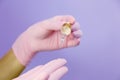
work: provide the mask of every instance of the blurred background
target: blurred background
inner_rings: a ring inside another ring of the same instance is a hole
[[[38,65],[43,64],[44,64],[49,61],[58,58],[65,58],[68,62],[67,67],[68,65],[69,70],[68,74],[64,76],[61,80],[120,80],[120,0],[0,0],[0,57],[2,57],[11,47],[16,38],[32,24],[38,21],[41,21],[54,16],[59,15],[73,15],[76,19],[81,24],[81,28],[83,32],[83,36],[81,40],[81,44],[77,47],[60,50],[49,52],[44,52],[37,54],[31,62],[24,71],[23,73],[29,70]]]

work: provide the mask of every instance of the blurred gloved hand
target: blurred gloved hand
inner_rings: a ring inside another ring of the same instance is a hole
[[[66,64],[66,60],[64,59],[55,59],[57,60],[53,60],[44,65],[42,65],[38,66],[31,70],[22,75],[17,78],[13,79],[14,80],[60,80],[61,76],[62,77],[67,73],[68,69],[66,66],[63,66]]]
[[[66,16],[56,16],[52,18],[45,20],[41,22],[39,22],[31,26],[24,32],[20,35],[14,43],[12,47],[13,50],[17,58],[20,62],[21,64],[25,65],[29,64],[28,63],[35,54],[40,51],[54,50],[64,48],[76,46],[80,43],[81,31],[79,27],[81,25],[75,21],[74,17],[68,15]],[[67,23],[65,22],[70,22],[72,25],[72,33],[68,36],[66,37],[62,47],[60,47],[61,40],[61,36],[62,36],[60,31],[64,23]]]

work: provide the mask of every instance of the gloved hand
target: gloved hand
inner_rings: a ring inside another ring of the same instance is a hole
[[[68,69],[66,66],[63,65],[65,65],[67,61],[64,59],[55,59],[57,60],[53,60],[44,65],[42,65],[38,66],[31,70],[22,75],[17,78],[13,79],[14,80],[60,80],[61,76],[62,77],[67,73]]]
[[[79,23],[77,23],[73,17],[68,15],[66,16],[57,16],[41,22],[39,22],[31,26],[24,32],[19,36],[13,45],[12,48],[17,58],[20,62],[21,64],[25,65],[29,64],[28,63],[35,54],[40,51],[54,50],[64,48],[75,46],[76,46],[80,43],[81,31],[79,27]],[[62,36],[60,31],[64,23],[67,23],[65,22],[70,22],[72,25],[72,33],[68,36],[66,37],[62,47],[60,46],[61,42],[61,36]]]

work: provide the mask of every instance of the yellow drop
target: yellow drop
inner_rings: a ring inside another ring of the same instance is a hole
[[[61,30],[61,33],[65,35],[69,35],[71,32],[71,24],[70,23],[67,23],[63,24],[63,26]]]

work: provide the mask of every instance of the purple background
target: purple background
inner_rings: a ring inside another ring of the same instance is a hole
[[[66,58],[68,62],[67,66],[69,67],[69,73],[61,80],[120,80],[120,37],[119,33],[120,29],[120,0],[0,0],[0,56],[2,57],[11,46],[16,38],[21,33],[26,29],[32,24],[40,20],[41,21],[56,15],[60,15],[69,14],[74,16],[77,20],[77,21],[81,23],[81,28],[84,34],[81,41],[81,45],[77,47],[57,51],[41,53],[34,57],[34,58],[27,68],[26,68],[24,72],[25,72],[34,67],[40,64],[43,64],[53,59],[61,57],[62,58]]]

